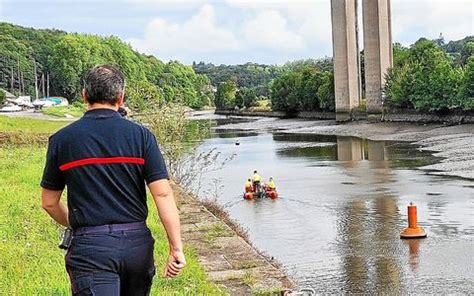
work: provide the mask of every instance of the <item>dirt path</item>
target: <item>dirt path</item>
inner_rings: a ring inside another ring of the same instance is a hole
[[[372,140],[387,141],[406,141],[419,145],[422,150],[433,151],[434,155],[443,158],[440,163],[419,168],[431,174],[454,176],[470,179],[474,179],[474,124],[468,124],[449,126],[438,124],[386,123],[351,122],[344,124],[338,124],[333,120],[321,121],[294,119],[259,118],[254,121],[227,125],[216,127],[220,130],[270,131],[276,131],[286,133],[296,133],[360,137]]]

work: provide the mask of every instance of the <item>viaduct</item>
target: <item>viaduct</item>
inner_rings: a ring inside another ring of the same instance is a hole
[[[334,77],[334,84],[336,108],[336,121],[350,121],[353,110],[358,107],[362,98],[361,71],[361,65],[358,42],[358,19],[357,0],[331,0],[332,33],[333,43]],[[387,71],[393,65],[390,0],[362,0],[364,57],[364,68],[366,111],[369,120],[380,120],[382,112],[384,78]]]

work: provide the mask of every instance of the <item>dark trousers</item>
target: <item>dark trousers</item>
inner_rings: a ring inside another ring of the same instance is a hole
[[[75,236],[65,258],[67,270],[70,278],[73,295],[96,295],[100,296],[131,295],[149,295],[153,277],[155,273],[155,269],[153,255],[154,241],[148,228],[144,226],[138,229],[117,231],[112,229],[105,233],[80,233]]]

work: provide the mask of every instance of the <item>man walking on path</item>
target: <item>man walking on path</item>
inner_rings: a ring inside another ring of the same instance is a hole
[[[155,270],[153,255],[154,241],[145,223],[148,212],[146,201],[146,183],[152,195],[168,237],[170,253],[165,272],[166,277],[176,277],[186,263],[182,248],[179,217],[165,164],[154,135],[146,128],[121,117],[117,110],[123,103],[125,82],[123,74],[113,66],[103,65],[94,68],[85,76],[83,97],[89,109],[82,118],[50,136],[45,169],[41,183],[42,191],[42,206],[56,222],[72,229],[74,237],[66,255],[66,268],[70,278],[73,295],[148,295],[150,290]],[[67,185],[67,208],[60,200],[61,194]]]

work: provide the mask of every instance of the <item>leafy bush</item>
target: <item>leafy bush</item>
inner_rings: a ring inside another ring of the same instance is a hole
[[[460,67],[454,66],[451,60],[445,52],[433,41],[423,39],[414,44],[408,51],[404,50],[398,50],[398,53],[403,54],[403,57],[397,56],[397,50],[394,59],[396,62],[393,68],[390,69],[386,77],[386,84],[384,90],[388,105],[390,107],[413,109],[420,111],[435,111],[462,108],[466,103],[466,98],[459,94],[460,89],[463,82],[464,70]]]

